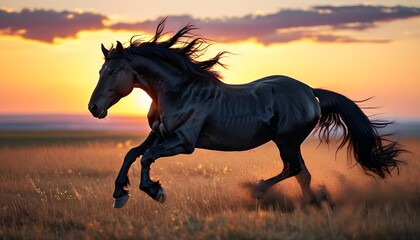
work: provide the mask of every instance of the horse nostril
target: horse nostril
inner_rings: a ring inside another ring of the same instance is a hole
[[[98,106],[95,104],[90,104],[88,107],[91,112],[94,112],[98,110]]]

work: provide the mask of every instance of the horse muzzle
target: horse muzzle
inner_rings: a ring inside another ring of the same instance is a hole
[[[107,109],[105,108],[100,108],[95,104],[89,104],[88,108],[92,115],[95,117],[99,119],[105,118],[107,115]]]

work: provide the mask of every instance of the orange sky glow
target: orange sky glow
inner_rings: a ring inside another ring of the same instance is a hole
[[[394,119],[420,119],[420,16],[399,19],[375,21],[373,25],[361,30],[346,28],[338,29],[321,24],[317,26],[304,26],[305,34],[294,40],[266,40],[261,36],[223,35],[217,31],[209,32],[210,38],[217,38],[218,44],[213,45],[207,55],[212,56],[219,51],[226,50],[235,54],[223,59],[229,69],[220,69],[226,83],[238,84],[248,82],[269,75],[279,74],[293,77],[313,87],[323,88],[339,92],[355,100],[361,100],[374,96],[373,100],[363,105],[381,107],[369,113],[374,114],[378,113]],[[98,72],[103,62],[100,43],[109,46],[117,40],[126,43],[134,34],[143,34],[146,40],[152,36],[148,30],[110,27],[77,30],[73,36],[58,36],[49,41],[24,28],[10,33],[14,29],[0,24],[0,69],[0,114],[90,114],[87,109],[89,99],[98,79]],[[151,98],[137,88],[132,94],[123,99],[109,110],[109,115],[146,115]],[[155,15],[144,15],[146,19],[136,19],[130,15],[125,16],[120,12],[113,14],[111,8],[98,10],[82,9],[78,11],[107,14],[106,24],[119,22],[132,23],[149,19],[156,20],[159,16],[189,14],[188,12],[172,12],[165,10],[156,10]],[[286,27],[275,30],[277,39],[291,32],[295,35],[301,32],[299,27]],[[19,13],[23,7],[6,2],[0,4],[4,11]],[[45,5],[31,8],[54,9],[58,12],[64,10],[73,11],[76,7]],[[260,15],[269,14],[268,10],[260,11],[245,9],[234,17],[250,14]],[[211,27],[209,23],[202,20],[195,25],[201,28],[200,34],[206,36],[206,26]],[[192,8],[190,15],[197,19],[210,17],[218,18],[217,12],[210,16],[195,15]],[[272,13],[285,6],[276,6],[272,1],[268,1],[274,6]],[[335,40],[323,40],[319,37],[332,37],[341,36]],[[293,9],[305,9],[311,6],[293,6]],[[411,1],[407,1],[407,6],[413,6]],[[318,1],[325,5],[327,1]],[[169,28],[170,32],[178,30]],[[261,9],[270,7],[263,5]],[[226,10],[224,17],[230,12]],[[317,5],[315,0],[311,5]],[[205,26],[199,26],[201,21]],[[66,18],[72,18],[71,14]]]

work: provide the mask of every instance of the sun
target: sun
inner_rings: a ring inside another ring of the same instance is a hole
[[[113,114],[114,115],[137,116],[146,116],[148,112],[148,110],[152,101],[150,97],[147,94],[147,93],[140,89],[135,88],[132,93],[127,96],[123,98],[117,103],[109,109],[109,112]]]
[[[148,94],[144,91],[142,90],[136,89],[132,92],[135,94],[136,102],[137,106],[143,111],[144,111],[144,115],[146,115],[149,108],[152,102],[152,100]]]

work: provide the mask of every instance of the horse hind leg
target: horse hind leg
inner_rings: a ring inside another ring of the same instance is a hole
[[[306,166],[302,157],[300,150],[299,151],[299,160],[301,171],[298,175],[295,176],[297,180],[301,187],[304,200],[305,201],[307,201],[311,203],[316,203],[316,198],[312,191],[310,186],[311,184],[311,175]]]
[[[256,198],[262,198],[265,192],[271,187],[277,183],[281,181],[290,177],[298,175],[302,170],[299,159],[300,151],[300,144],[295,145],[286,143],[280,144],[282,143],[275,142],[280,151],[280,155],[283,162],[284,167],[281,173],[269,179],[260,181],[260,182],[256,187],[254,194]]]

